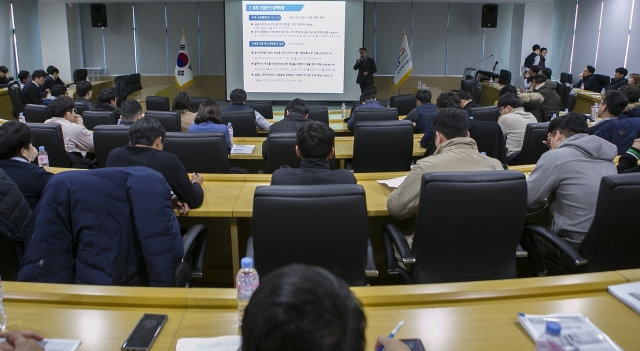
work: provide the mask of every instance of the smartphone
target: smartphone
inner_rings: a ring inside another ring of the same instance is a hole
[[[401,341],[407,345],[410,349],[412,351],[425,351],[424,347],[420,339],[401,339]]]
[[[168,319],[168,315],[152,314],[143,314],[143,315],[132,332],[122,346],[122,351],[132,351],[149,350]]]

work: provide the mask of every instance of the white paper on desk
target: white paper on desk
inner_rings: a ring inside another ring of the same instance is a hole
[[[236,145],[234,144],[232,148],[230,153],[233,154],[252,154],[253,151],[255,147],[255,145]]]
[[[378,180],[377,182],[381,184],[384,184],[392,188],[398,188],[406,178],[406,176],[402,176],[400,177],[399,177],[387,180]]]
[[[640,282],[632,282],[634,283],[629,283],[614,285],[608,287],[608,292],[636,312],[640,314]]]
[[[37,342],[40,346],[44,347],[45,351],[75,351],[79,346],[82,340],[70,339],[45,339],[41,342]],[[6,339],[0,337],[0,343],[5,341]]]
[[[236,351],[240,349],[242,342],[241,336],[235,335],[230,335],[226,336],[209,338],[183,338],[178,340],[176,348],[176,351],[189,351],[194,350],[217,351]]]

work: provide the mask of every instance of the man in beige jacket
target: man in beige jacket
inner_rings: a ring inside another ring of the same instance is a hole
[[[537,123],[537,119],[531,113],[524,110],[522,101],[517,94],[508,93],[500,97],[498,104],[501,115],[497,121],[500,126],[506,139],[507,157],[507,163],[512,165],[523,146],[523,142],[526,126],[530,123]]]

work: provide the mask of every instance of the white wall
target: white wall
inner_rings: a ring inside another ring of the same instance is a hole
[[[46,2],[39,2],[38,7],[40,30],[40,36],[42,48],[42,60],[44,69],[49,66],[52,65],[58,68],[60,72],[60,78],[64,81],[72,81],[71,72],[69,38],[69,34],[67,24],[67,15],[66,4],[62,3]]]
[[[526,3],[524,11],[524,20],[522,36],[522,46],[520,64],[521,66],[525,58],[529,55],[534,44],[538,44],[542,47],[547,47],[550,51],[551,43],[553,7],[552,3],[546,2],[538,2],[536,3]],[[547,59],[547,66],[552,67],[554,62],[550,62],[548,54]],[[554,77],[556,72],[554,71]]]

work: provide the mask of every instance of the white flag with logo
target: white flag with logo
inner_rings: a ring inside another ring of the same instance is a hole
[[[408,43],[407,38],[404,32],[402,38],[401,46],[396,67],[394,79],[394,88],[397,89],[409,78],[412,72],[412,62]]]
[[[180,46],[175,69],[175,83],[179,90],[183,90],[190,86],[193,82],[193,75],[190,58],[187,47],[186,33],[183,29],[183,33]]]

